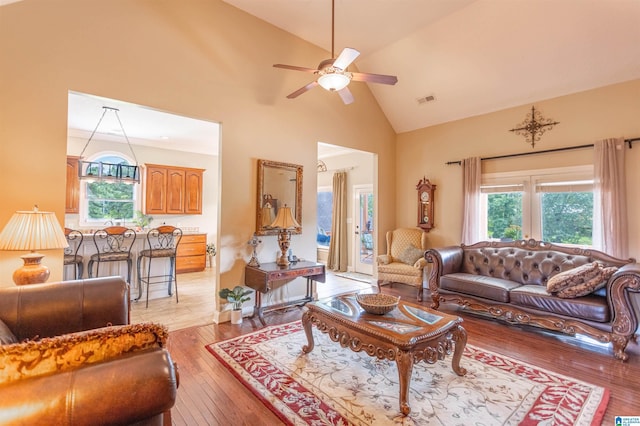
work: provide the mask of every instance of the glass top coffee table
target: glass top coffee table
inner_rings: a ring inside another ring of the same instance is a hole
[[[369,314],[362,309],[356,300],[355,294],[348,294],[312,302],[307,304],[302,318],[302,322],[309,344],[303,346],[303,352],[308,353],[314,349],[312,326],[315,325],[320,332],[327,333],[331,340],[356,352],[364,351],[370,356],[395,361],[398,369],[400,392],[400,410],[403,415],[408,415],[411,410],[407,397],[414,362],[423,361],[432,364],[453,352],[452,363],[452,370],[460,376],[466,375],[466,370],[459,365],[466,344],[467,334],[461,324],[463,320],[459,317],[432,310],[426,307],[400,300],[396,309],[383,315]]]

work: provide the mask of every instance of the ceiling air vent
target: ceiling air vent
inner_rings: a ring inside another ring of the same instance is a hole
[[[416,99],[418,104],[420,105],[425,104],[436,100],[434,95],[428,95],[426,96],[420,97]]]

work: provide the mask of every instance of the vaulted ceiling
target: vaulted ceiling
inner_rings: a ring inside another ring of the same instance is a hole
[[[335,55],[345,47],[357,48],[362,54],[353,63],[362,72],[397,75],[399,82],[393,86],[369,84],[371,91],[396,132],[400,133],[451,121],[621,82],[640,78],[640,0],[335,0]],[[331,0],[222,0],[228,3],[331,52]],[[90,131],[95,125],[93,118],[78,127]],[[287,62],[284,58],[273,57],[273,63]],[[295,72],[273,68],[264,72]],[[19,0],[0,0],[0,5],[12,3]],[[317,63],[293,65],[315,68]],[[298,97],[288,102],[301,102]],[[423,102],[429,96],[433,101]]]
[[[345,47],[357,48],[361,53],[354,63],[360,72],[397,75],[399,82],[394,86],[368,84],[371,90],[396,132],[403,132],[608,85],[640,78],[640,0],[335,0],[335,55]],[[331,52],[331,0],[223,0],[230,4]],[[281,58],[273,57],[273,63],[283,62]],[[315,68],[315,64],[293,64]],[[294,72],[275,68],[273,72]],[[431,95],[435,100],[421,103]]]

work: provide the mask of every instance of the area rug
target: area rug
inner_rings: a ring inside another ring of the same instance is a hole
[[[609,399],[609,390],[523,363],[512,358],[468,345],[460,364],[468,370],[466,376],[460,378],[451,370],[451,357],[431,365],[421,362],[414,365],[409,395],[412,412],[406,417],[400,416],[398,377],[395,363],[374,358],[342,347],[314,328],[315,348],[310,354],[304,354],[300,348],[307,342],[300,320],[289,324],[268,327],[247,335],[207,345],[207,349],[285,423],[291,425],[523,425],[600,425]]]

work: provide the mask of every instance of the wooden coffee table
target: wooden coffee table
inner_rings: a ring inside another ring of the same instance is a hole
[[[302,319],[302,323],[309,343],[303,346],[303,352],[310,353],[314,347],[312,325],[316,325],[318,330],[329,335],[331,340],[356,352],[365,351],[368,355],[396,362],[399,376],[400,395],[400,410],[403,415],[408,415],[411,410],[407,397],[414,362],[424,361],[431,364],[443,359],[453,351],[452,368],[457,375],[462,376],[466,374],[466,370],[459,365],[466,344],[467,334],[461,324],[463,320],[459,317],[432,310],[426,307],[401,300],[395,310],[383,315],[367,314],[358,304],[354,293],[307,303]]]

